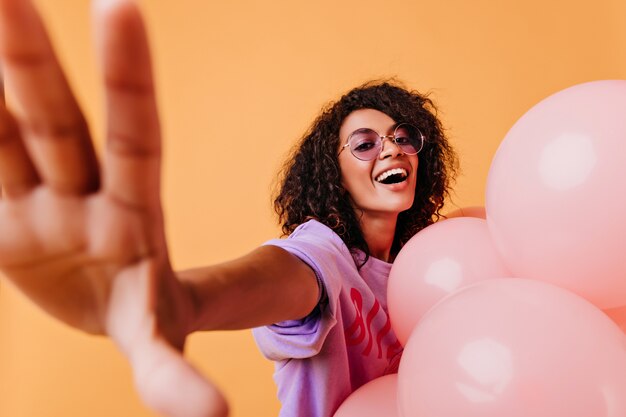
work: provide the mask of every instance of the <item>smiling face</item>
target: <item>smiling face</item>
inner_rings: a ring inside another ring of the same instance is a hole
[[[396,216],[401,212],[407,210],[412,206],[415,194],[416,179],[418,163],[418,155],[406,155],[392,140],[384,140],[382,150],[378,156],[370,161],[362,161],[353,156],[349,149],[342,150],[338,157],[341,174],[342,185],[350,195],[357,214],[363,213],[364,217]],[[344,120],[340,129],[340,147],[346,144],[349,136],[355,131],[364,128],[372,129],[382,135],[393,135],[397,122],[387,115],[377,110],[369,109],[362,109],[350,113]]]

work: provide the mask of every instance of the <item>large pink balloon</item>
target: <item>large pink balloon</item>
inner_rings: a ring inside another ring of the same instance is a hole
[[[398,417],[397,402],[397,374],[389,374],[373,380],[362,386],[351,394],[344,402],[336,412],[333,417]]]
[[[487,280],[462,289],[444,300],[428,312],[413,332],[404,350],[398,374],[398,402],[401,417],[626,417],[626,339],[618,327],[602,312],[584,299],[568,291],[541,281],[511,278]]]
[[[388,305],[392,326],[400,342],[405,345],[412,330],[420,319],[430,308],[447,295],[464,286],[485,279],[511,275],[494,248],[485,219],[468,218],[454,218],[436,223],[421,231],[408,241],[398,255],[392,267],[388,284]]]
[[[626,80],[592,82],[571,87],[547,98],[528,111],[510,130],[495,155],[488,177],[486,200],[487,221],[495,243],[514,275],[548,281],[577,293],[603,309],[626,304],[626,193],[623,188],[626,177]]]

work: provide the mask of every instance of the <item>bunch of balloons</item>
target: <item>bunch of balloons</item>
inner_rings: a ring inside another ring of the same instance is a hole
[[[626,266],[626,166],[626,80],[586,82],[554,94],[533,107],[509,131],[495,155],[488,176],[485,212],[475,208],[426,228],[407,243],[395,261],[388,284],[388,303],[393,329],[405,347],[398,374],[374,380],[353,393],[337,412],[336,417],[396,416],[411,417],[626,417],[626,335]]]

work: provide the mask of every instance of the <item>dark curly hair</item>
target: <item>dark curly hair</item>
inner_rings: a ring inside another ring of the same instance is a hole
[[[336,102],[328,104],[297,145],[283,167],[275,195],[274,204],[284,235],[289,235],[299,225],[312,218],[326,225],[339,235],[355,257],[361,250],[366,257],[360,260],[360,266],[369,258],[369,249],[359,225],[359,217],[352,206],[349,194],[342,186],[340,169],[337,155],[339,146],[339,131],[343,121],[353,111],[361,109],[374,109],[385,113],[397,122],[406,122],[417,126],[425,136],[424,146],[420,153],[414,202],[411,208],[399,214],[394,241],[391,250],[393,256],[417,232],[437,220],[442,215],[438,212],[443,206],[445,198],[449,196],[449,188],[456,174],[458,164],[456,156],[445,136],[433,103],[427,96],[408,90],[395,80],[368,82],[348,92]]]

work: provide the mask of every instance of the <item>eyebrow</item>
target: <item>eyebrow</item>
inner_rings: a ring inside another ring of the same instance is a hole
[[[353,134],[369,130],[369,131],[373,131],[379,135],[380,137],[380,133],[375,129],[367,127],[361,127],[351,132],[348,136],[353,135]],[[393,133],[398,126],[404,122],[396,122],[387,129],[387,132]]]
[[[372,131],[377,133],[374,129],[370,128],[363,127],[359,128],[350,133],[348,136],[350,136],[356,133],[359,133],[367,131]]]

